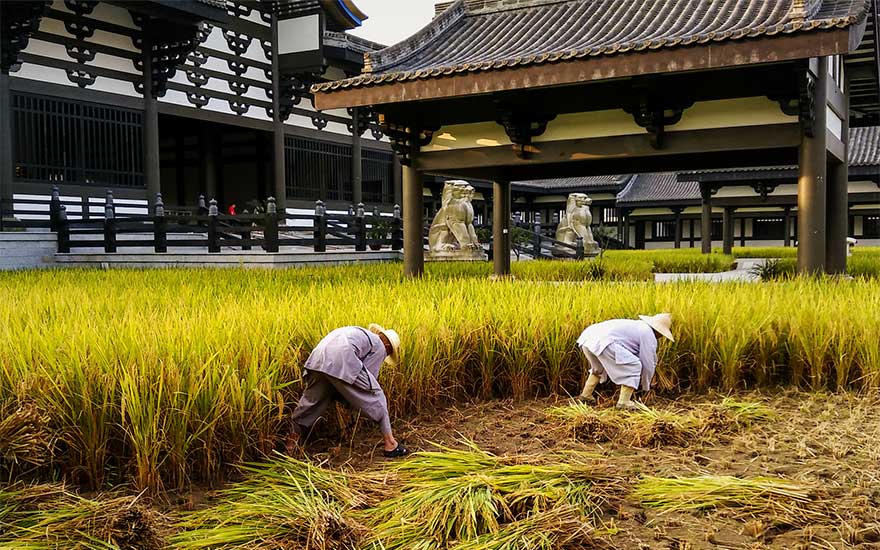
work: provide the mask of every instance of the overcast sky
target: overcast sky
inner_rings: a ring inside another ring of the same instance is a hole
[[[369,17],[361,27],[351,32],[355,35],[376,42],[387,45],[393,45],[412,35],[429,23],[433,17],[435,0],[355,0],[355,4]]]

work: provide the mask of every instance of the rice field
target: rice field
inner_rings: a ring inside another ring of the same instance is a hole
[[[528,402],[494,401],[433,411],[408,423],[410,438],[418,452],[402,463],[368,459],[364,449],[376,444],[374,432],[354,436],[352,454],[334,450],[336,433],[308,444],[310,459],[270,455],[260,462],[242,465],[235,481],[194,501],[172,497],[170,502],[126,489],[84,495],[65,485],[16,483],[0,488],[0,548],[33,549],[79,548],[88,550],[127,549],[293,550],[466,549],[498,550],[591,548],[634,549],[650,543],[652,548],[873,548],[880,537],[878,450],[872,443],[880,434],[879,394],[751,393],[732,397],[684,395],[678,401],[650,398],[648,420],[623,412],[614,422],[636,432],[658,417],[707,419],[710,411],[726,411],[729,426],[711,437],[643,446],[619,437],[599,444],[564,435],[568,428],[547,413],[573,407],[565,400],[543,399]],[[595,415],[613,415],[611,392],[603,389]]]
[[[0,408],[2,412],[0,456],[11,467],[60,468],[68,479],[93,488],[125,482],[152,492],[225,479],[229,466],[260,458],[278,447],[288,407],[298,396],[301,365],[314,343],[336,326],[376,322],[399,330],[404,342],[402,365],[382,372],[381,379],[396,417],[464,399],[518,398],[576,393],[585,371],[574,342],[583,327],[600,320],[663,311],[674,313],[677,343],[661,346],[656,382],[660,391],[722,389],[727,391],[780,386],[816,391],[880,388],[880,286],[874,280],[838,281],[808,279],[763,285],[649,284],[632,282],[564,283],[530,280],[495,282],[462,274],[468,267],[437,268],[423,281],[401,281],[397,265],[269,272],[231,271],[97,271],[17,273],[0,275]]]
[[[609,253],[595,262],[526,262],[515,264],[514,280],[490,281],[486,264],[430,265],[424,280],[403,280],[399,264],[276,271],[222,270],[54,271],[0,273],[0,550],[61,548],[364,549],[638,548],[625,532],[662,526],[669,533],[693,515],[716,514],[760,535],[755,540],[774,541],[790,530],[809,530],[807,518],[828,526],[836,520],[819,497],[829,490],[823,480],[788,469],[752,469],[756,455],[782,453],[791,464],[831,455],[839,464],[880,456],[862,447],[880,435],[873,427],[853,432],[850,442],[833,435],[862,408],[862,422],[880,424],[875,414],[880,378],[880,282],[874,276],[849,280],[804,278],[761,284],[648,283],[655,271],[727,270],[733,257],[682,252]],[[355,458],[373,455],[374,429],[340,407],[328,417],[326,442],[299,459],[281,457],[288,413],[300,394],[300,368],[311,347],[334,327],[372,322],[399,330],[404,343],[402,364],[380,373],[397,431],[416,439],[419,455],[393,466]],[[596,409],[567,402],[585,380],[583,359],[573,343],[584,327],[598,320],[672,311],[677,342],[662,344],[650,409],[636,414],[609,409],[610,392]],[[849,465],[834,478],[840,491],[880,485],[880,471]],[[827,422],[824,451],[784,426],[793,417]],[[842,541],[874,541],[873,519],[852,515],[834,534]],[[799,391],[800,406],[742,392]],[[697,405],[665,401],[666,396],[712,394]],[[749,458],[730,455],[732,441],[748,447]],[[684,448],[687,465],[668,466],[656,457],[682,458]],[[856,495],[880,506],[880,492]],[[833,411],[820,404],[856,400]],[[761,445],[751,442],[770,425]],[[755,525],[763,515],[777,519]]]

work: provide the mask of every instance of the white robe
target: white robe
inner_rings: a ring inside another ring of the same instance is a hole
[[[648,390],[655,371],[658,341],[652,329],[646,322],[639,320],[615,319],[591,325],[582,332],[577,341],[577,345],[583,349],[589,360],[592,353],[601,365],[601,369],[591,360],[591,372],[598,375],[603,383],[610,377],[615,384]]]

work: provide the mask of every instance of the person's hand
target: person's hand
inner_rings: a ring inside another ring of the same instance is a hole
[[[300,436],[296,433],[291,433],[287,438],[285,448],[286,446],[286,454],[289,456],[293,456],[299,453],[300,449],[299,440]]]

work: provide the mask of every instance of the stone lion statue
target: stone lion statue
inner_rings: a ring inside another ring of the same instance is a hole
[[[591,229],[592,218],[590,207],[592,201],[588,195],[581,193],[573,193],[568,196],[566,211],[566,215],[559,223],[556,234],[556,240],[574,246],[577,242],[578,237],[582,238],[586,256],[596,256],[601,250],[594,239]],[[557,247],[553,250],[556,256],[570,256],[574,253],[568,248]]]
[[[473,228],[474,210],[471,202],[475,192],[473,187],[465,181],[454,180],[445,182],[442,194],[441,207],[437,213],[429,229],[429,257],[436,259],[485,259],[485,254]]]

